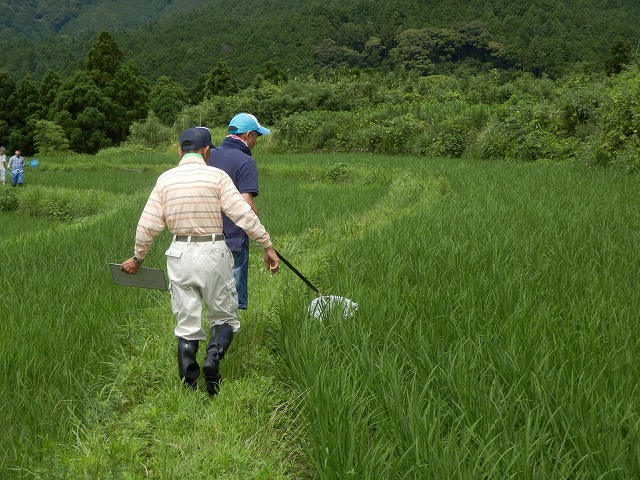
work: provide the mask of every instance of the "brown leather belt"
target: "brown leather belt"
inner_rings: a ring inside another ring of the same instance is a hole
[[[207,235],[174,235],[174,241],[179,242],[212,242],[225,240],[224,234],[211,234]]]

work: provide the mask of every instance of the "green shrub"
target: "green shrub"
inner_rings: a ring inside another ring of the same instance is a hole
[[[422,119],[418,118],[412,113],[407,113],[400,116],[395,117],[388,120],[383,124],[384,128],[380,145],[381,153],[390,154],[397,154],[406,153],[409,149],[411,139],[427,129],[427,125]]]
[[[174,134],[173,142],[177,141],[177,136],[184,130],[193,126],[206,126],[212,129],[217,128],[227,127],[230,120],[235,114],[241,111],[247,111],[251,113],[257,114],[254,110],[245,106],[235,97],[229,97],[217,96],[213,98],[204,100],[201,104],[185,108],[178,116],[173,130]],[[264,119],[258,115],[261,122],[264,123]]]
[[[637,135],[633,134],[628,140],[625,145],[611,162],[612,166],[627,173],[640,173],[640,140]]]
[[[503,124],[498,119],[493,118],[477,136],[474,143],[470,147],[469,152],[472,157],[483,159],[497,159],[504,158],[506,152],[510,146],[509,138],[506,130]]]
[[[135,122],[131,125],[130,130],[129,142],[152,148],[155,148],[168,145],[175,141],[173,129],[163,124],[158,117],[151,113],[145,121],[141,122]]]
[[[278,122],[277,121],[278,139],[286,145],[291,145],[297,148],[303,148],[312,144],[312,138],[315,132],[321,123],[318,112],[310,112],[308,113],[298,113],[285,118]]]
[[[349,166],[345,163],[338,163],[331,166],[325,173],[325,177],[331,181],[335,182],[339,181],[343,181],[351,176],[352,172]]]
[[[536,132],[531,132],[524,135],[513,144],[513,157],[519,160],[526,161],[534,161],[543,157],[544,141],[544,136]]]
[[[183,111],[172,129],[165,128],[151,117],[143,124],[134,124],[130,143],[153,147],[160,143],[171,145],[182,128],[198,124],[222,128],[233,114],[243,110],[253,113],[275,133],[257,146],[272,151],[304,152],[321,151],[360,151],[396,155],[432,155],[452,157],[505,158],[525,161],[548,160],[562,161],[576,159],[589,165],[630,165],[633,172],[635,163],[631,137],[640,131],[640,78],[637,68],[631,68],[614,77],[589,78],[578,74],[555,82],[547,78],[537,79],[526,73],[507,80],[494,71],[472,76],[435,75],[402,77],[394,74],[335,75],[331,80],[297,79],[282,85],[244,91],[233,97],[216,97]]]
[[[459,99],[462,91],[460,82],[458,78],[444,75],[432,75],[419,78],[415,87],[416,92],[423,97],[428,97],[431,102],[445,102],[457,99]]]
[[[111,147],[104,149],[100,150],[96,155],[96,157],[124,157],[132,155],[145,154],[149,154],[153,152],[153,149],[145,145],[131,143],[127,143],[118,147]]]
[[[64,154],[69,152],[69,142],[62,127],[48,120],[40,120],[35,124],[34,139],[38,153],[41,155],[47,155]]]
[[[351,139],[352,145],[357,145],[359,148],[352,147],[352,151],[365,151],[375,153],[382,153],[382,144],[386,134],[386,129],[380,125],[376,124],[372,124],[370,125],[364,126],[352,132]]]
[[[588,85],[583,85],[578,79],[561,89],[557,104],[559,112],[558,119],[558,125],[559,129],[569,134],[575,134],[577,129],[581,126],[593,121],[597,120],[598,110],[601,101],[602,89],[594,88],[593,81]]]
[[[38,186],[21,189],[17,211],[24,214],[66,221],[77,221],[94,215],[106,209],[114,204],[114,196],[107,192],[92,190],[78,190],[59,188],[51,188]]]
[[[590,166],[599,167],[607,166],[611,163],[612,157],[611,153],[605,145],[600,134],[599,134],[580,144],[576,152],[576,160],[580,163]]]
[[[466,148],[466,141],[463,133],[459,131],[457,132],[448,132],[444,133],[438,137],[435,143],[435,149],[438,155],[452,157],[461,157]]]
[[[605,148],[611,152],[611,159],[615,158],[627,145],[633,136],[637,135],[640,130],[640,71],[637,67],[616,77],[613,84],[604,97],[599,112],[599,124],[603,136],[602,140]]]
[[[338,130],[338,126],[336,121],[329,120],[321,124],[315,133],[314,137],[313,148],[318,151],[328,147],[334,146],[339,147],[336,144]]]

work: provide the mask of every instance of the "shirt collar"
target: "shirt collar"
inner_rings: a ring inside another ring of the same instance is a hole
[[[247,143],[240,137],[236,135],[232,134],[230,134],[226,137],[231,138],[238,140],[242,142],[248,147]]]
[[[197,163],[201,163],[204,164],[204,159],[202,155],[198,153],[195,152],[192,152],[184,154],[179,164],[180,165]]]

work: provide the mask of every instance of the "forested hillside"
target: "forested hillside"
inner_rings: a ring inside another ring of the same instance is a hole
[[[27,2],[11,1],[0,2],[0,39],[12,38],[40,40],[60,34],[74,36],[79,34],[103,29],[118,30],[133,28],[153,22],[165,17],[180,15],[202,5],[206,4],[209,0],[98,0],[39,0]]]
[[[629,171],[640,170],[637,99],[639,90],[640,3],[629,0],[550,1],[464,0],[403,1],[339,0],[300,2],[289,0],[261,0],[241,6],[230,0],[142,1],[58,2],[59,11],[34,1],[25,5],[2,3],[0,7],[19,18],[35,13],[39,32],[56,32],[39,40],[14,27],[22,22],[4,20],[6,34],[0,41],[4,53],[0,79],[0,145],[22,149],[25,155],[73,152],[91,154],[113,146],[167,147],[184,126],[199,124],[221,128],[238,109],[254,113],[275,129],[270,141],[272,148],[303,151],[365,151],[393,154],[461,156],[523,160],[578,160],[597,165],[617,165]],[[86,30],[101,25],[101,32]]]
[[[448,73],[460,68],[477,68],[482,65],[516,69],[557,77],[579,61],[585,68],[598,69],[602,67],[616,38],[620,37],[635,49],[640,39],[640,2],[633,0],[539,0],[531,1],[491,0],[403,0],[374,1],[370,0],[333,0],[301,2],[296,0],[260,0],[239,8],[237,2],[226,0],[154,0],[67,1],[1,3],[3,66],[17,80],[27,75],[39,80],[50,67],[61,73],[76,69],[98,30],[110,30],[122,46],[126,59],[136,63],[150,80],[168,74],[185,86],[222,60],[230,66],[242,85],[248,85],[264,63],[271,59],[291,75],[303,75],[338,66],[391,69],[398,67],[423,74]],[[415,54],[426,47],[430,49],[429,54]]]

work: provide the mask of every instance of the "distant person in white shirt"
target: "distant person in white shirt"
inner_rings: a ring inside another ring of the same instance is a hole
[[[0,146],[0,183],[4,184],[6,181],[6,156],[5,151],[6,153],[6,149],[4,146]]]

